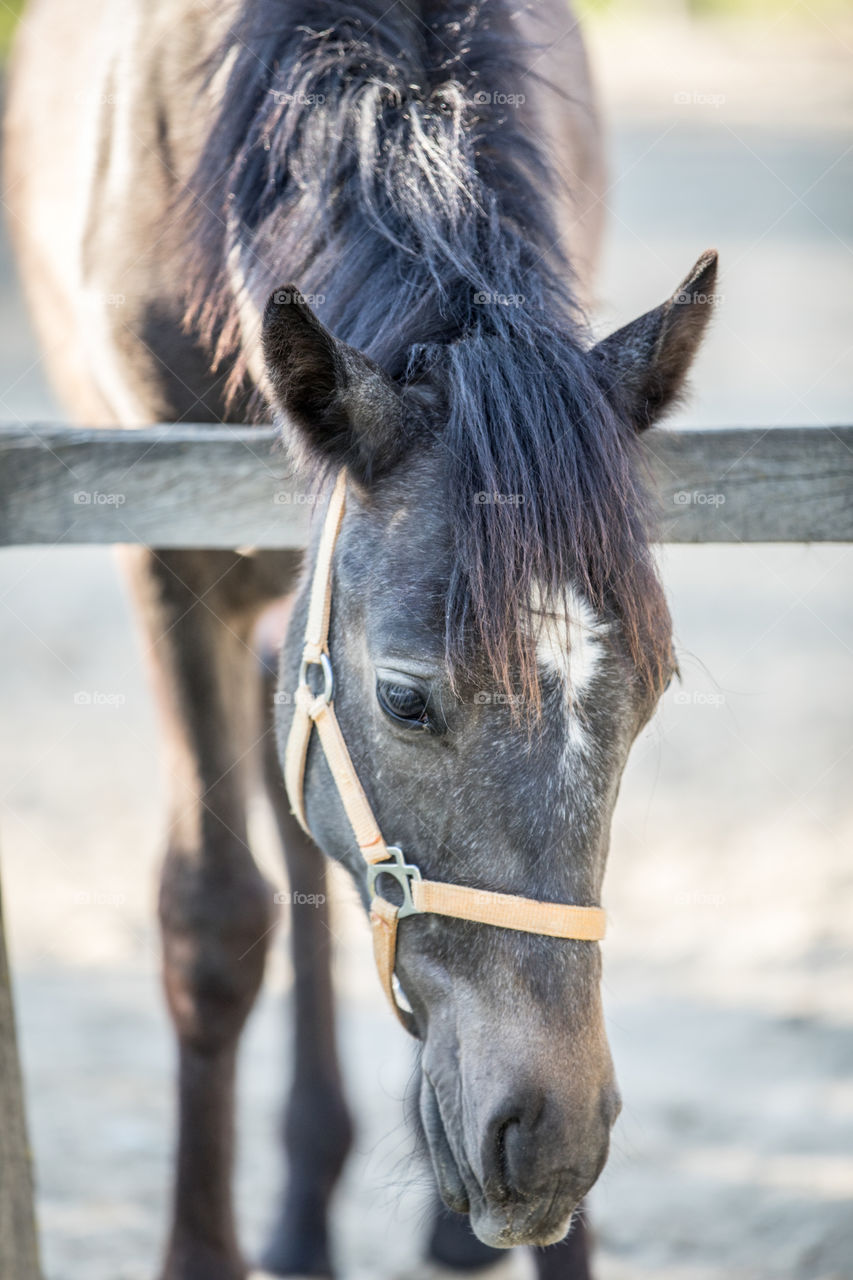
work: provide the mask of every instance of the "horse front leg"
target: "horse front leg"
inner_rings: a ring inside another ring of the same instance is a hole
[[[290,812],[272,732],[265,737],[265,782],[281,836],[290,889],[290,941],[294,980],[292,1003],[294,1031],[294,1065],[289,1097],[284,1111],[282,1133],[286,1157],[287,1179],[280,1213],[262,1262],[268,1272],[278,1276],[331,1277],[328,1210],[331,1195],[352,1141],[352,1125],[343,1090],[336,1043],[332,971],[332,935],[330,930],[325,857],[304,833]],[[271,723],[276,679],[272,669],[266,671],[263,708]]]
[[[159,901],[165,992],[179,1047],[179,1124],[172,1221],[162,1273],[163,1280],[244,1280],[246,1273],[237,1240],[231,1198],[233,1150],[235,1063],[238,1038],[262,980],[267,938],[274,921],[273,891],[256,867],[246,840],[246,760],[257,733],[257,664],[247,645],[252,620],[245,612],[245,578],[238,555],[207,552],[142,553],[130,559],[131,576],[148,635],[154,678],[165,725],[170,791],[170,828]]]
[[[169,851],[160,893],[164,983],[179,1048],[179,1125],[172,1223],[162,1274],[163,1280],[242,1280],[246,1273],[236,1236],[231,1197],[233,1150],[235,1065],[238,1039],[261,982],[265,953],[264,936],[270,927],[270,888],[255,874],[205,850],[198,859],[182,850]]]
[[[537,1280],[592,1280],[591,1261],[591,1242],[587,1221],[586,1202],[582,1202],[574,1216],[571,1229],[567,1237],[556,1244],[534,1250]]]

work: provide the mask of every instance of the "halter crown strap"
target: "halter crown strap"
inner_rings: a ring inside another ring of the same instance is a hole
[[[345,744],[332,704],[333,678],[328,643],[331,603],[332,565],[333,552],[345,509],[346,476],[343,468],[338,474],[323,527],[311,591],[299,683],[296,691],[294,717],[285,752],[285,784],[293,810],[304,831],[310,835],[304,810],[304,773],[312,726],[316,725],[327,760],[360,849],[368,862],[381,861],[388,857],[385,845]],[[315,663],[323,667],[324,689],[318,696],[314,694],[307,680],[307,668]]]
[[[413,1015],[398,1004],[394,989],[397,927],[400,921],[413,914],[432,913],[518,931],[581,941],[600,941],[605,936],[605,913],[601,908],[552,903],[446,883],[423,880],[417,866],[406,863],[399,847],[386,845],[347,748],[333,707],[334,678],[328,644],[331,608],[333,554],[346,505],[346,471],[339,470],[323,525],[311,588],[302,659],[291,728],[285,750],[285,782],[292,809],[304,831],[310,835],[304,808],[304,773],[312,727],[316,727],[328,765],[358,845],[366,861],[374,952],[380,980],[395,1014],[409,1033],[417,1034]],[[402,891],[403,902],[397,907],[375,890],[378,879],[392,877]],[[308,680],[308,667],[319,665],[323,675],[323,690],[315,694]]]

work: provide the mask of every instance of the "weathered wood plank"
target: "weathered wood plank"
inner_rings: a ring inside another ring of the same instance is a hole
[[[853,426],[827,428],[731,428],[712,430],[649,432],[643,439],[659,494],[660,540],[670,542],[824,542],[853,540]]]
[[[290,476],[291,469],[272,429],[171,425],[134,429],[83,429],[36,425],[19,428],[0,427],[0,545],[43,543],[142,543],[164,547],[302,546],[308,516]]]
[[[313,494],[295,480],[273,429],[179,424],[130,430],[69,428],[60,425],[0,426],[0,544],[141,542],[162,547],[300,547],[304,541]],[[659,495],[661,540],[670,542],[853,541],[853,426],[829,428],[749,428],[651,432],[643,440]]]
[[[33,1196],[32,1162],[28,1143],[20,1065],[17,1048],[11,981],[6,952],[1,895],[0,891],[0,1276],[5,1280],[40,1280]]]

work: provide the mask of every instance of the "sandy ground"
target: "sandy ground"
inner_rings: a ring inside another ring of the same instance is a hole
[[[849,1280],[853,1275],[853,799],[851,792],[851,547],[667,548],[662,558],[676,623],[683,677],[634,751],[617,813],[606,896],[612,924],[604,968],[609,1030],[625,1101],[610,1163],[592,1197],[601,1280]],[[154,1275],[164,1229],[172,1122],[173,1046],[159,997],[153,912],[163,796],[155,731],[135,635],[110,551],[21,549],[0,554],[0,837],[48,1280],[147,1280]],[[724,265],[721,311],[696,373],[694,402],[680,419],[705,425],[850,421],[851,263],[850,39],[798,5],[785,16],[746,28],[597,27],[593,38],[611,125],[611,221],[602,286],[602,324],[622,322],[663,298],[703,248],[716,243]],[[411,1069],[408,1045],[384,1007],[371,968],[366,929],[342,883],[335,916],[346,1081],[361,1127],[335,1207],[338,1258],[343,1279],[412,1274],[424,1229],[424,1178],[412,1161],[400,1107]],[[259,1245],[281,1181],[275,1126],[288,1071],[288,968],[280,940],[242,1051],[238,1199],[247,1246]],[[9,419],[59,416],[46,391],[3,246],[0,267],[0,415]],[[260,858],[269,875],[281,879],[268,817],[259,802],[253,823]]]

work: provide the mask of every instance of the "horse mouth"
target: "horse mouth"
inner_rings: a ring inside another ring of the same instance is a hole
[[[500,1249],[523,1245],[546,1246],[562,1240],[569,1230],[576,1205],[559,1215],[555,1213],[561,1190],[558,1179],[544,1207],[536,1203],[512,1201],[498,1191],[493,1192],[483,1187],[464,1157],[457,1157],[448,1137],[436,1090],[426,1072],[422,1071],[420,1102],[421,1118],[440,1194],[447,1207],[456,1212],[469,1215],[473,1231],[484,1244]]]
[[[427,1073],[422,1071],[420,1106],[422,1123],[441,1196],[448,1208],[459,1213],[468,1213],[470,1209],[469,1195],[455,1156],[450,1144],[440,1110],[436,1091]]]

